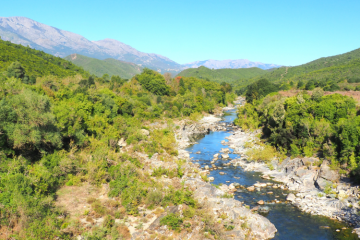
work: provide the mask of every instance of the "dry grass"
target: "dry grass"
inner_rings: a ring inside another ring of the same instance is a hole
[[[83,213],[85,209],[84,206],[90,207],[91,201],[100,195],[102,190],[92,185],[88,184],[84,184],[81,186],[65,186],[58,190],[57,193],[56,206],[57,206],[63,209],[67,212],[72,216],[76,216]]]
[[[121,226],[117,227],[117,231],[118,231],[122,238],[120,238],[126,240],[131,239],[131,235],[129,230],[127,226],[123,225],[119,225]]]

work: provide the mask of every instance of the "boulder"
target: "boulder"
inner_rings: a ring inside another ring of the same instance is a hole
[[[254,191],[255,189],[255,187],[253,186],[251,186],[246,189],[249,191]]]
[[[333,183],[321,177],[318,177],[318,178],[315,183],[315,185],[318,189],[323,190],[325,189],[326,185]]]
[[[209,182],[210,181],[214,181],[214,177],[208,177]]]
[[[331,169],[329,165],[328,161],[324,161],[322,164],[320,169],[319,176],[320,177],[333,182],[338,181],[340,179],[340,175],[339,175],[338,171],[334,170]]]
[[[150,134],[150,132],[149,131],[145,129],[141,129],[140,131],[142,135],[147,136],[151,135]]]
[[[271,210],[270,209],[268,206],[259,206],[258,211],[260,213],[266,214],[267,213]]]
[[[122,147],[126,147],[127,145],[126,140],[125,142],[124,138],[121,138],[118,142],[118,146],[122,148]]]
[[[225,153],[226,154],[223,154],[221,155],[223,159],[228,159],[229,157],[229,155]]]
[[[257,202],[257,204],[262,205],[264,205],[265,202],[262,200],[261,200]]]

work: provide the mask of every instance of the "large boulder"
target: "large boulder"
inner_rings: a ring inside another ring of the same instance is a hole
[[[291,160],[288,158],[287,157],[279,166],[280,170],[282,170],[287,174],[289,174],[293,172],[299,168],[300,167],[304,166],[302,159],[298,158],[293,159]]]
[[[323,178],[329,181],[336,182],[340,179],[340,175],[339,175],[338,171],[334,170],[331,169],[329,165],[328,161],[324,161],[321,166],[319,174],[319,177]]]
[[[323,191],[327,185],[331,184],[332,182],[329,181],[321,177],[318,177],[315,183],[315,186],[319,189]]]

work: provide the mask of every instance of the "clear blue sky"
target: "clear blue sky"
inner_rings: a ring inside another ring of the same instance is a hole
[[[360,47],[360,0],[354,0],[341,1],[337,0],[302,0],[298,1],[266,0],[177,0],[129,0],[125,1],[93,0],[64,0],[60,1],[38,0],[13,0],[1,2],[0,16],[6,17],[13,16],[23,16],[65,30],[80,34],[91,40],[110,38],[118,40],[144,52],[161,54],[181,64],[198,60],[215,59],[219,60],[230,59],[241,59],[286,65],[299,65],[321,57],[344,53]]]

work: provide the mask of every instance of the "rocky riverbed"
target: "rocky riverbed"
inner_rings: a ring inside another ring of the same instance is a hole
[[[227,231],[227,239],[270,239],[274,237],[277,230],[273,224],[265,217],[250,210],[248,206],[245,205],[241,202],[234,199],[231,194],[240,186],[229,185],[231,186],[223,185],[217,188],[211,185],[210,183],[203,181],[198,174],[196,178],[186,178],[185,185],[190,187],[194,190],[196,199],[200,202],[207,205],[212,210],[214,215],[218,217],[220,222],[220,216],[224,214],[227,216],[226,221],[234,228],[230,231]],[[235,130],[239,128],[233,125],[235,124],[219,123],[222,119],[218,116],[209,115],[205,117],[197,123],[188,124],[183,122],[176,134],[176,138],[179,146],[179,158],[185,159],[189,162],[191,162],[189,153],[185,149],[186,147],[197,142],[195,141],[211,131],[216,131]],[[195,163],[194,167],[201,170],[200,174],[209,174],[209,169],[202,170]],[[231,106],[225,109],[229,110],[234,108]],[[223,152],[223,157],[226,157],[227,153]]]
[[[287,158],[281,162],[274,160],[269,163],[265,163],[248,161],[246,153],[245,143],[250,142],[254,143],[258,140],[256,136],[260,131],[250,132],[246,132],[232,124],[219,123],[220,119],[213,116],[206,117],[201,121],[195,124],[182,126],[177,133],[177,137],[183,157],[188,157],[188,153],[182,149],[196,142],[197,136],[201,137],[211,131],[217,131],[232,130],[232,135],[226,138],[228,140],[221,143],[226,146],[213,159],[209,165],[203,166],[203,173],[209,173],[211,170],[222,169],[214,164],[218,159],[229,160],[229,153],[241,155],[241,158],[232,159],[223,166],[240,166],[246,171],[253,171],[263,173],[263,178],[280,182],[279,184],[271,184],[258,183],[244,189],[246,191],[259,191],[265,188],[276,188],[284,190],[291,191],[283,201],[274,199],[273,203],[283,203],[292,204],[301,210],[307,213],[324,216],[341,221],[345,221],[355,228],[354,232],[360,236],[359,196],[360,197],[359,186],[354,186],[345,178],[340,178],[339,172],[331,169],[329,162],[314,158],[297,158],[293,159]],[[221,186],[221,190],[226,193],[234,193],[240,186],[231,184]],[[258,202],[259,207],[251,210],[262,210],[262,206],[267,203],[262,200]],[[195,186],[200,188],[200,180],[189,180]],[[197,192],[198,197],[208,194],[205,190],[204,194]],[[262,237],[271,237],[268,233]],[[252,147],[259,147],[255,143]],[[242,103],[245,99],[239,99]],[[212,176],[208,180],[213,180]]]

